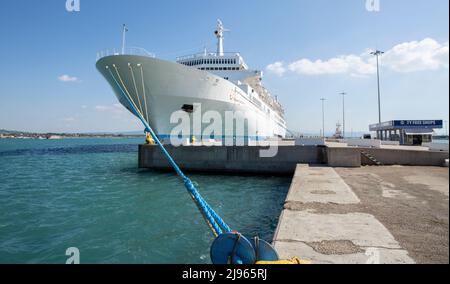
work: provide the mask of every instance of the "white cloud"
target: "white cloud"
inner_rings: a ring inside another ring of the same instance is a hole
[[[436,70],[444,68],[449,69],[449,44],[448,42],[441,44],[435,40],[430,38],[427,38],[421,41],[415,41],[403,43],[395,46],[392,49],[385,53],[382,59],[383,64],[387,65],[391,69],[397,72],[411,72],[431,70]]]
[[[365,75],[374,73],[376,70],[373,64],[371,64],[360,57],[355,55],[344,55],[346,56],[341,56],[324,61],[320,60],[312,61],[308,59],[302,59],[298,61],[294,62],[289,65],[289,70],[298,74],[305,75],[339,74],[345,74],[343,73]]]
[[[67,117],[69,118],[65,118],[64,121],[67,122],[74,122],[77,120],[73,117]]]
[[[271,64],[266,67],[266,70],[271,73],[275,74],[279,76],[282,76],[286,71],[285,67],[284,66],[283,62],[276,62],[272,64]]]
[[[431,38],[427,38],[421,41],[416,41],[406,42],[395,46],[386,52],[382,57],[382,66],[396,72],[403,72],[401,73],[445,69],[449,69],[449,42],[440,43]],[[300,75],[348,74],[354,77],[362,77],[376,73],[376,61],[374,57],[368,54],[371,52],[367,50],[360,55],[343,55],[324,60],[319,59],[315,60],[307,59],[303,59],[290,63],[287,68],[290,71]],[[287,70],[282,62],[276,62],[269,65],[266,69],[279,76],[284,75]]]
[[[77,82],[80,80],[76,77],[70,76],[66,74],[59,76],[58,79],[59,80],[63,82]]]
[[[94,109],[100,112],[108,112],[116,114],[123,114],[127,112],[127,110],[120,104],[115,104],[111,105],[97,105]]]

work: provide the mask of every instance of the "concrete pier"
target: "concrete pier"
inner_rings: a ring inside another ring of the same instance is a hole
[[[362,264],[393,263],[397,264],[420,263],[448,263],[449,213],[449,180],[448,163],[449,153],[444,151],[432,151],[422,147],[383,146],[379,148],[343,146],[340,142],[319,146],[297,146],[284,144],[278,148],[278,154],[271,158],[261,157],[261,151],[267,148],[256,146],[230,147],[185,146],[181,147],[165,146],[183,170],[207,172],[294,175],[279,222],[273,242],[282,259],[295,257],[310,260],[314,263],[355,263]],[[141,145],[139,149],[139,167],[170,171],[169,164],[157,146]],[[373,164],[373,158],[382,166],[360,167]]]
[[[345,168],[339,169],[322,166],[298,165],[274,238],[274,245],[281,257],[285,259],[296,257],[309,260],[318,264],[344,264],[351,263],[364,264],[391,263],[395,264],[420,263],[448,263],[448,170],[441,167],[371,167],[356,169]]]

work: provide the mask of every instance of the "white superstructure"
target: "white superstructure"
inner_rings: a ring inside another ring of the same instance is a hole
[[[158,59],[141,49],[133,51],[139,51],[140,55],[133,55],[124,48],[122,54],[115,53],[105,56],[101,54],[96,66],[113,88],[118,99],[132,113],[132,109],[124,95],[130,96],[159,136],[164,138],[170,135],[177,124],[172,124],[170,120],[173,113],[181,110],[191,115],[200,107],[202,115],[212,111],[221,115],[223,124],[221,137],[213,137],[220,140],[224,136],[239,136],[234,129],[227,129],[225,118],[227,112],[237,112],[244,113],[247,121],[244,137],[252,139],[262,139],[274,137],[286,137],[286,126],[283,107],[262,85],[262,71],[250,70],[239,53],[225,53],[223,41],[225,29],[219,19],[215,34],[218,40],[216,54],[207,52],[181,57],[174,62]],[[199,138],[203,138],[203,131],[210,124],[203,122],[200,129],[193,126],[191,134]]]

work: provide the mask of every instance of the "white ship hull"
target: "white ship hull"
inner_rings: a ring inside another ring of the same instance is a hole
[[[146,118],[151,126],[160,138],[165,138],[171,135],[174,128],[177,124],[171,124],[170,119],[173,113],[181,110],[183,105],[201,104],[202,115],[209,111],[219,112],[223,120],[223,136],[231,131],[225,127],[225,113],[230,111],[234,112],[238,111],[244,113],[248,120],[244,136],[253,139],[264,139],[272,137],[286,137],[286,126],[284,120],[274,111],[270,110],[267,105],[262,108],[251,101],[251,96],[234,83],[217,76],[209,72],[200,70],[180,64],[149,57],[130,55],[115,55],[102,58],[97,62],[97,68],[111,85],[120,103],[133,113],[132,108],[125,96],[128,93]],[[209,123],[202,123],[200,133],[192,133],[198,140]],[[200,137],[205,139],[210,137]]]

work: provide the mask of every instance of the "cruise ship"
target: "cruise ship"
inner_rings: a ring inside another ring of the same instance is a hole
[[[276,97],[272,96],[262,84],[263,72],[249,68],[240,54],[224,52],[224,34],[227,30],[219,19],[214,33],[217,38],[217,53],[211,53],[206,51],[196,54],[177,58],[175,62],[159,59],[141,48],[125,48],[125,26],[122,52],[100,53],[96,64],[97,68],[111,86],[120,103],[132,113],[137,116],[133,110],[138,109],[158,136],[163,139],[173,136],[173,131],[177,124],[171,118],[173,114],[180,111],[187,113],[191,118],[198,110],[202,116],[212,110],[221,116],[222,131],[204,138],[204,131],[208,129],[209,124],[202,120],[199,127],[192,126],[188,137],[194,136],[198,139],[211,139],[219,141],[229,136],[237,137],[242,136],[250,140],[256,139],[260,141],[276,137],[284,138],[286,134],[286,123],[284,117],[284,109]],[[236,125],[227,125],[225,116],[227,112],[244,114],[245,120],[244,133],[239,133]],[[130,101],[126,96],[135,104],[135,109],[130,105]]]

